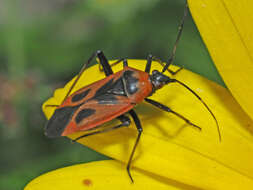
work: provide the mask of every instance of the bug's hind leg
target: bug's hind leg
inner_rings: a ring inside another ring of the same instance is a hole
[[[77,139],[72,140],[72,142],[75,142],[80,139],[85,137],[97,134],[108,132],[112,130],[117,129],[122,127],[126,127],[130,125],[131,121],[132,120],[128,119],[130,118],[124,115],[122,115],[116,118],[119,119],[121,122],[122,123],[113,127],[104,129],[99,131],[95,131],[90,133],[85,134],[76,138]]]
[[[99,57],[98,58],[100,62],[100,65],[102,65],[102,68],[106,76],[113,74],[113,72],[110,65],[109,64],[104,54],[101,50],[97,50],[97,51],[93,53],[86,63],[85,62],[81,69],[75,80],[69,89],[62,102],[64,102],[68,96],[69,96],[73,89],[76,84],[87,67],[92,61],[95,57]],[[46,105],[46,107],[59,107],[59,105]]]
[[[151,99],[145,98],[145,101],[163,110],[164,111],[169,112],[175,115],[183,120],[188,124],[200,130],[202,129],[198,126],[192,123],[191,121],[180,114],[174,111],[168,107],[158,102]]]
[[[131,163],[135,152],[136,148],[138,144],[143,130],[141,124],[141,123],[137,115],[134,110],[130,110],[129,113],[132,117],[135,123],[136,127],[138,131],[138,135],[137,137],[133,148],[129,159],[127,165],[127,171],[130,178],[132,182],[134,182],[130,172]]]
[[[83,73],[86,69],[89,64],[90,66],[90,64],[95,57],[97,56],[100,61],[100,63],[102,66],[106,76],[108,76],[112,74],[113,74],[113,72],[105,56],[104,57],[104,53],[100,50],[97,50],[97,51],[93,53],[86,63],[85,62],[81,69],[75,80],[69,89],[65,97],[62,102],[64,102],[69,95],[72,91],[72,90],[80,78]]]

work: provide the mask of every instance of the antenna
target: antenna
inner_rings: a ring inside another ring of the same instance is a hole
[[[170,82],[176,82],[184,87],[197,97],[203,104],[207,109],[212,116],[216,123],[218,133],[219,137],[219,141],[221,142],[221,134],[219,125],[217,120],[215,116],[211,110],[207,105],[196,92],[195,93],[192,89],[182,82],[177,80],[178,79],[171,79]]]
[[[164,67],[162,71],[162,73],[164,73],[174,60],[175,59],[175,55],[178,43],[182,34],[184,23],[185,20],[188,13],[188,6],[187,1],[185,5],[184,13],[183,17],[179,26],[177,37],[175,43],[173,47],[173,49],[169,58],[168,61]]]

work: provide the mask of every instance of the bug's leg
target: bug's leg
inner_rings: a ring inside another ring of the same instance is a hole
[[[146,73],[150,73],[152,61],[153,59],[153,57],[150,53],[147,57],[147,61],[146,65],[145,70]]]
[[[133,148],[129,159],[127,165],[127,171],[130,178],[132,182],[134,182],[130,172],[130,169],[133,156],[135,152],[136,148],[138,144],[143,130],[141,124],[141,123],[137,115],[134,110],[130,110],[129,113],[132,117],[135,123],[136,127],[138,131],[138,135],[137,137]]]
[[[173,48],[172,52],[168,60],[168,61],[164,67],[162,71],[163,72],[165,72],[167,69],[171,64],[174,60],[175,59],[175,55],[178,43],[182,34],[184,23],[188,13],[188,5],[186,0],[186,2],[184,12],[184,14],[179,27],[177,37],[174,45]]]
[[[161,60],[150,54],[149,54],[147,58],[147,63],[145,68],[145,72],[148,73],[150,73],[152,61],[156,61],[162,65],[163,67],[165,63]],[[178,70],[174,71],[170,70],[172,69],[167,68],[167,72],[168,71],[173,75],[177,74],[179,71],[183,69],[184,68],[179,68]]]
[[[167,71],[170,72],[171,75],[175,75],[184,68],[182,67],[181,67],[175,71],[173,71],[169,68],[167,68]],[[166,63],[162,61],[162,60],[158,58],[153,56],[152,59],[154,61],[156,61],[163,66],[167,65],[166,64]]]
[[[167,70],[173,75],[177,75],[176,74],[183,69],[183,67],[178,68],[176,71],[173,71],[170,69]]]
[[[98,50],[94,53],[93,53],[86,63],[85,62],[81,69],[75,80],[69,89],[62,102],[64,102],[69,95],[76,84],[85,70],[86,70],[87,66],[91,63],[93,59],[97,56],[100,61],[100,63],[102,66],[106,75],[107,76],[113,74],[113,72],[106,58],[101,50]]]
[[[186,123],[200,130],[202,129],[198,126],[192,123],[191,121],[180,114],[174,111],[168,107],[156,101],[151,99],[145,98],[145,101],[163,110],[164,111],[169,112],[184,120]]]
[[[123,59],[123,68],[126,67],[128,67],[128,64],[127,59]]]
[[[150,53],[147,58],[147,63],[145,68],[145,72],[150,73],[151,65],[151,64],[153,57]],[[112,66],[117,65],[119,63],[123,61],[123,67],[124,67],[128,66],[127,59],[122,58],[116,61],[109,66]],[[102,71],[103,71],[101,66],[99,66],[99,70]]]
[[[208,111],[212,116],[216,124],[217,130],[219,137],[220,142],[221,140],[221,133],[218,121],[217,121],[216,117],[209,107],[202,99],[199,95],[188,86],[184,83],[180,81],[179,81],[176,79],[171,79],[171,82],[175,82],[179,84],[185,88],[189,91],[197,98],[198,98],[199,101],[202,102],[202,103],[206,108]]]
[[[108,76],[112,74],[113,74],[113,72],[110,65],[109,65],[108,61],[105,56],[103,52],[99,50],[97,52],[97,56],[101,65],[102,65],[103,69],[103,72],[104,70],[106,76]]]
[[[72,142],[75,142],[80,139],[85,137],[97,134],[106,132],[116,129],[123,127],[126,127],[130,125],[131,121],[132,120],[128,119],[130,118],[124,115],[122,115],[116,118],[119,119],[121,122],[122,123],[113,127],[102,130],[89,133],[88,133],[76,138],[77,139],[72,140]]]
[[[124,58],[120,58],[122,59],[119,59],[111,64],[109,64],[112,68],[115,64],[116,65],[124,60]],[[101,65],[100,63],[99,65],[99,69],[102,73],[104,71],[102,66]]]

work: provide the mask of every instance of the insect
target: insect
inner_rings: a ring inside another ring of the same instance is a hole
[[[116,129],[130,125],[131,121],[127,114],[129,114],[134,121],[138,134],[127,164],[127,171],[132,183],[133,179],[130,172],[131,162],[140,139],[143,130],[140,119],[134,110],[135,105],[139,104],[140,102],[144,101],[162,110],[173,114],[183,120],[188,124],[200,130],[202,129],[193,123],[182,115],[162,104],[149,98],[154,93],[165,85],[172,83],[177,83],[185,88],[195,95],[200,100],[210,113],[216,122],[219,135],[221,139],[218,123],[213,113],[207,105],[192,89],[182,82],[167,76],[164,73],[167,69],[174,75],[182,69],[180,69],[175,72],[168,69],[175,58],[176,48],[183,30],[184,21],[188,11],[188,6],[186,4],[183,18],[180,25],[176,41],[169,59],[161,71],[155,70],[151,71],[151,62],[157,59],[153,56],[148,54],[145,71],[138,70],[130,67],[128,65],[127,59],[121,59],[116,63],[123,62],[123,70],[113,73],[111,66],[108,62],[103,52],[99,50],[94,53],[83,66],[77,77],[65,97],[61,105],[51,105],[57,107],[53,115],[47,123],[45,130],[45,135],[52,138],[56,137],[65,136],[80,131],[87,131],[96,128],[105,123],[114,119],[118,119],[121,123],[112,127],[87,133],[75,139],[74,142],[82,138],[100,133],[107,132],[111,130]],[[77,91],[71,94],[73,88],[87,67],[96,56],[98,58],[106,77],[89,85],[84,87]]]

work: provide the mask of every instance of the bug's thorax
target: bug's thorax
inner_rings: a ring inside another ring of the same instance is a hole
[[[127,96],[131,101],[132,102],[137,104],[144,100],[144,99],[152,93],[153,89],[151,82],[149,78],[149,74],[140,70],[135,69],[130,67],[125,67],[123,71],[122,69],[122,80],[124,84],[125,91]]]

